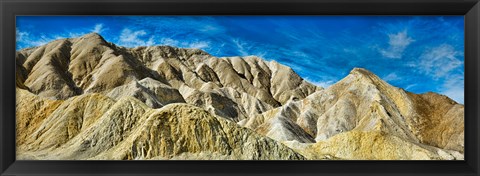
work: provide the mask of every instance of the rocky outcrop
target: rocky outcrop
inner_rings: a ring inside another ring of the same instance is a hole
[[[139,81],[133,81],[128,84],[117,87],[113,89],[108,93],[106,95],[113,99],[118,100],[124,97],[134,97],[141,101],[147,105],[152,108],[159,108],[171,103],[184,103],[185,101],[182,96],[177,89],[172,88],[168,85],[164,84],[149,77],[146,78]]]
[[[273,61],[269,63],[255,56],[245,57],[216,58],[198,49],[182,49],[165,46],[123,48],[107,42],[100,35],[92,33],[78,38],[57,40],[46,45],[17,52],[17,83],[18,87],[29,90],[33,93],[43,97],[64,100],[74,96],[90,93],[101,93],[115,99],[125,96],[134,96],[154,108],[158,108],[170,103],[188,101],[202,107],[218,108],[217,104],[226,103],[230,109],[212,109],[216,114],[225,116],[236,121],[244,119],[248,116],[256,115],[270,109],[281,105],[291,98],[303,98],[321,88],[315,86],[305,81],[291,69]],[[181,97],[174,89],[178,90],[182,87],[188,87],[195,90],[192,94],[200,94],[201,100],[196,96],[189,99],[185,96]],[[142,80],[146,84],[153,84],[148,88],[141,84]],[[211,102],[212,97],[222,102]],[[172,97],[155,97],[166,94]]]
[[[16,93],[17,98],[16,105],[16,141],[17,145],[23,145],[29,136],[37,129],[38,129],[42,122],[60,106],[63,101],[59,100],[49,100],[45,98],[39,97],[25,90],[16,88]]]
[[[25,135],[24,146],[28,148],[28,150],[41,150],[59,146],[73,138],[77,135],[84,129],[95,123],[102,114],[112,106],[114,101],[100,94],[87,94],[79,96],[63,101],[58,106],[49,106],[48,108],[56,108],[41,118],[44,120],[35,122],[35,126],[30,126],[30,124],[33,124],[26,114],[17,113],[17,124],[27,124],[31,129],[31,133]],[[23,95],[21,94],[17,97],[21,103],[28,100],[23,98],[30,96],[35,101],[41,101],[41,97],[32,97],[32,95]],[[24,109],[16,112],[34,112],[38,111],[39,106],[27,106],[28,109]],[[24,133],[22,129],[18,129],[19,133]]]
[[[434,93],[414,94],[388,84],[367,69],[355,68],[343,79],[326,89],[312,85],[304,80],[290,68],[274,61],[267,61],[255,56],[218,58],[198,49],[183,49],[165,46],[126,48],[105,41],[100,35],[93,33],[78,38],[57,40],[42,46],[22,50],[16,52],[17,122],[17,158],[22,159],[287,159],[445,159],[463,159],[464,145],[464,106],[442,95]]]
[[[315,148],[314,153],[327,154],[337,158],[366,159],[394,158],[399,159],[421,159],[418,153],[413,156],[411,151],[412,147],[422,147],[427,144],[433,147],[421,150],[425,159],[446,159],[450,158],[463,159],[463,114],[463,105],[458,104],[444,96],[432,93],[418,95],[407,92],[402,89],[394,87],[383,81],[372,73],[364,69],[354,68],[349,75],[327,89],[316,92],[299,101],[289,101],[283,106],[268,111],[260,115],[247,119],[240,124],[265,135],[284,142],[293,141],[306,143],[306,140],[292,138],[292,133],[299,134],[306,133],[314,137],[316,142],[309,148]],[[398,147],[391,149],[406,150],[400,155],[379,155],[369,148],[365,148],[366,151],[362,151],[362,147],[366,146],[371,138],[364,136],[369,136],[381,139],[370,142],[380,145],[393,145],[409,146],[404,149]],[[359,149],[341,148],[345,145],[355,145],[359,142],[363,142]],[[437,151],[440,151],[446,155],[438,156]],[[364,153],[356,153],[359,152],[370,152],[369,157]],[[455,150],[454,154],[447,154],[451,150]],[[272,128],[272,123],[278,124]],[[271,126],[266,130],[265,126]]]
[[[409,123],[418,139],[423,143],[447,149],[459,151],[463,153],[464,149],[464,105],[459,104],[445,96],[430,92],[425,94],[415,95],[417,94],[408,93],[414,105],[415,112]]]
[[[100,94],[85,94],[85,95],[73,97],[64,101],[35,128],[33,133],[24,137],[26,142],[19,146],[17,152],[18,159],[109,159],[126,159],[131,160],[184,158],[188,156],[188,159],[209,159],[213,156],[218,156],[225,159],[244,159],[297,160],[306,158],[284,145],[273,140],[259,135],[252,131],[220,117],[215,117],[203,109],[182,103],[170,104],[159,109],[152,109],[134,97],[124,97],[115,102],[107,97]],[[29,94],[19,93],[21,103],[24,97],[29,97],[36,101],[41,101],[41,97]],[[23,114],[18,114],[20,124],[29,123],[30,119],[23,118]],[[30,112],[38,111],[34,105],[28,109],[22,109]]]
[[[342,133],[341,133],[323,141],[320,141],[314,144],[302,146],[291,142],[289,146],[295,149],[305,156],[311,159],[360,160],[454,160],[456,159],[463,160],[464,156],[460,152],[451,150],[446,150],[405,140],[396,136],[379,131],[363,131],[354,130]]]

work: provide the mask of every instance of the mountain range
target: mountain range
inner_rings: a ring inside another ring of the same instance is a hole
[[[186,49],[164,46],[125,48],[106,41],[96,32],[78,38],[60,39],[38,47],[24,49],[16,52],[16,79],[17,159],[32,160],[146,160],[150,159],[191,160],[321,160],[325,159],[370,160],[464,160],[464,106],[443,95],[431,92],[420,94],[415,94],[393,86],[366,69],[354,68],[346,77],[326,89],[307,82],[290,68],[275,61],[267,61],[256,56],[238,57],[216,57],[198,49]]]

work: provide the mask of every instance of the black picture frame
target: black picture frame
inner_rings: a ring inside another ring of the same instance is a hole
[[[480,4],[478,0],[174,0],[83,0],[0,0],[0,11],[1,15],[0,26],[0,51],[1,55],[0,62],[1,75],[0,82],[0,170],[1,176],[14,175],[336,175],[433,175],[437,176],[448,175],[476,176],[480,174],[479,153],[480,138],[479,133],[479,98],[478,89],[480,76],[478,59],[480,59]],[[16,15],[465,15],[465,161],[460,161],[15,161],[15,19]]]

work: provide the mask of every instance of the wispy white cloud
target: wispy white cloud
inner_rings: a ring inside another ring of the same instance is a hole
[[[69,33],[65,35],[65,34],[55,36],[55,38],[65,38],[65,36],[68,38],[75,38],[80,37],[88,33],[86,32],[69,32]]]
[[[414,83],[416,84],[410,84],[405,87],[405,91],[406,90],[410,91],[410,89],[417,86],[419,84]]]
[[[210,47],[210,42],[206,41],[196,41],[198,40],[192,41],[181,41],[170,38],[162,38],[159,44],[161,45],[165,45],[182,48],[192,48],[201,49],[205,49]]]
[[[28,40],[29,38],[29,33],[27,32],[21,31],[18,29],[16,29],[16,38],[17,42],[24,42]]]
[[[306,81],[315,85],[323,88],[327,88],[334,84],[337,81],[333,80],[320,80],[316,81],[311,79],[312,78],[307,77],[303,79],[307,80]]]
[[[463,64],[463,51],[457,50],[452,46],[448,44],[441,44],[441,45],[427,49],[419,56],[420,61],[410,63],[407,65],[416,69],[427,76],[440,83],[437,87],[439,92],[451,98],[459,103],[463,104],[464,100],[464,73],[462,68]]]
[[[251,50],[252,46],[249,46],[248,43],[244,42],[239,39],[232,39],[233,45],[234,43],[237,48],[237,50],[241,55],[242,56],[248,56],[249,54],[249,50]]]
[[[153,33],[159,36],[175,38],[177,36],[189,36],[192,38],[209,37],[213,36],[217,38],[224,36],[226,30],[224,26],[218,23],[216,19],[211,17],[199,16],[164,16],[160,17],[152,16],[143,16],[141,17],[126,17],[129,19],[129,23],[139,28],[148,28]]]
[[[393,34],[388,34],[389,40],[389,47],[386,49],[381,49],[379,50],[380,52],[384,57],[397,59],[402,58],[402,56],[404,51],[411,43],[415,41],[410,36],[409,38],[408,34],[406,30]]]
[[[178,46],[180,42],[177,40],[176,40],[169,38],[163,38],[160,40],[160,44],[163,45],[174,46]]]
[[[244,56],[249,56],[253,55],[267,60],[276,59],[278,59],[275,54],[271,54],[275,52],[271,49],[273,47],[272,46],[268,44],[254,42],[249,40],[245,40],[238,38],[230,37],[229,42],[224,44],[223,43],[221,48],[225,48],[227,44],[233,52],[234,50],[235,55]]]
[[[388,82],[393,81],[399,80],[402,78],[400,77],[395,73],[391,73],[387,75],[382,78],[384,80]]]
[[[92,32],[98,33],[100,34],[105,31],[109,29],[108,28],[104,28],[104,24],[103,23],[100,23],[96,24],[92,27],[86,27],[79,30],[64,32],[66,33],[60,33],[54,36],[53,38],[57,39],[66,38],[77,38]]]
[[[459,103],[463,104],[464,102],[464,77],[463,75],[455,74],[457,75],[452,75],[447,78],[443,85],[443,87],[440,93],[445,95],[458,102]]]
[[[98,24],[96,24],[92,30],[91,32],[99,33],[100,34],[109,28],[104,28],[104,24],[100,23]]]
[[[71,31],[61,32],[53,34],[48,35],[44,34],[37,35],[33,35],[29,32],[21,31],[18,29],[16,29],[16,36],[17,48],[22,48],[26,47],[39,46],[46,44],[54,40],[56,40],[66,38],[75,38],[80,37],[87,34],[88,33],[92,32],[101,33],[107,30],[108,30],[108,28],[104,28],[104,24],[100,23],[90,28],[86,27],[77,30]]]
[[[188,45],[188,48],[193,48],[202,49],[207,48],[209,47],[209,43],[204,41],[195,41],[197,42],[193,42]]]
[[[401,58],[405,49],[414,41],[412,38],[407,35],[407,31],[406,30],[395,34],[388,34],[389,40],[389,47],[386,49],[380,49],[380,53],[385,57],[390,58]]]
[[[207,33],[216,34],[225,32],[225,29],[223,27],[216,24],[204,24],[206,25],[202,25],[204,26],[200,28],[199,29],[200,32]]]
[[[151,36],[147,39],[141,39],[146,37],[147,36],[147,32],[143,30],[140,30],[134,31],[128,28],[124,28],[121,33],[118,41],[119,45],[127,47],[147,46],[151,46],[154,45],[154,36]]]
[[[32,36],[29,32],[20,31],[19,29],[16,29],[16,42],[17,48],[22,48],[26,46],[38,46],[46,44],[54,40],[59,39],[55,37],[49,37],[43,34],[40,34],[42,35],[36,37]]]
[[[411,64],[409,65],[411,66],[419,68],[421,72],[431,76],[436,79],[443,77],[447,75],[452,71],[462,66],[463,64],[463,52],[455,50],[451,45],[445,44],[440,45],[440,46],[426,50],[420,57],[420,62]]]

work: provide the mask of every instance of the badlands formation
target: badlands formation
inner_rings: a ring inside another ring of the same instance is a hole
[[[98,34],[93,33],[77,38],[57,40],[42,46],[16,51],[16,101],[17,159],[30,160],[248,160],[322,160],[326,159],[359,160],[464,160],[464,106],[442,95],[434,93],[414,94],[390,85],[368,70],[357,68],[353,69],[348,76],[326,89],[314,85],[304,80],[290,68],[274,61],[266,61],[255,56],[218,58],[198,49],[183,49],[165,46],[126,48],[107,42]]]

